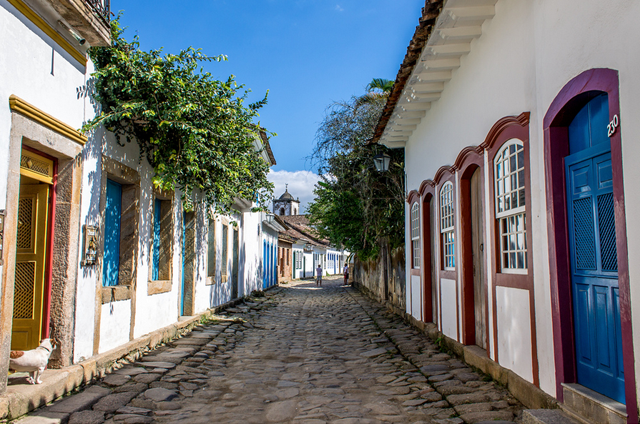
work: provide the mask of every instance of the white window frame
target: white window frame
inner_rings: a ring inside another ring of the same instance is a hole
[[[442,257],[444,270],[451,271],[455,270],[455,255],[456,251],[455,246],[455,210],[454,187],[452,182],[448,180],[440,189],[440,229],[442,240]]]
[[[525,174],[524,143],[518,139],[512,139],[505,142],[493,159],[494,173],[494,194],[496,223],[499,239],[497,249],[500,260],[500,273],[523,274],[528,274],[526,217]],[[516,170],[512,169],[511,158],[515,161]],[[511,153],[511,146],[516,146]],[[518,260],[520,253],[522,260]]]
[[[419,202],[415,202],[412,206],[410,215],[411,219],[410,227],[411,231],[412,255],[412,269],[420,269],[421,254],[420,245],[420,211]]]

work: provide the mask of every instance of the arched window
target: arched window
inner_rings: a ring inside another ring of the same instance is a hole
[[[419,203],[417,202],[412,205],[411,211],[411,229],[412,251],[412,268],[420,268],[420,213]]]
[[[282,208],[280,210],[280,215],[283,216],[285,215],[285,210],[286,209]]]
[[[525,210],[525,179],[524,146],[522,141],[514,139],[505,143],[495,156],[494,165],[496,218],[498,222],[499,240],[498,245],[502,272],[516,272],[527,269],[526,215]]]
[[[444,184],[440,191],[440,223],[442,242],[442,254],[444,269],[447,270],[455,270],[455,240],[454,235],[455,217],[454,210],[453,185],[450,181]]]

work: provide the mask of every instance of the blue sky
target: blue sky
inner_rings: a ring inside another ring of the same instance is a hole
[[[164,48],[166,52],[174,53],[189,46],[200,48],[209,55],[227,54],[228,62],[207,64],[205,68],[220,80],[234,74],[238,82],[253,90],[248,100],[259,101],[269,89],[269,104],[260,111],[260,123],[268,130],[278,134],[270,140],[278,164],[273,167],[270,179],[276,184],[275,195],[280,196],[287,181],[293,196],[299,196],[304,206],[312,196],[313,185],[317,179],[307,159],[313,146],[315,133],[327,106],[332,102],[362,94],[372,77],[394,79],[419,19],[424,0],[195,0],[181,2],[163,0],[111,0],[112,11],[124,10],[122,24],[128,28],[125,37],[130,40],[135,34],[139,34],[142,49]]]

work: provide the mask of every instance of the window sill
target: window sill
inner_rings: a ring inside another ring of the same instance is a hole
[[[148,295],[152,295],[170,292],[172,288],[172,284],[171,280],[158,280],[154,281],[148,281]]]
[[[131,299],[131,287],[127,285],[118,285],[116,286],[103,286],[101,289],[102,304],[110,303],[113,301],[120,301],[127,300]]]
[[[206,278],[205,284],[206,286],[210,286],[215,285],[216,281],[215,282],[215,278],[216,277],[210,276]]]

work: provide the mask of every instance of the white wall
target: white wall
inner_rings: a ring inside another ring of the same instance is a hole
[[[502,287],[496,287],[497,323],[499,337],[498,342],[498,358],[501,365],[512,370],[529,382],[533,382],[531,331],[531,326],[529,302],[529,292],[525,290]]]
[[[632,135],[640,133],[640,120],[632,119],[638,112],[637,99],[640,94],[640,82],[636,76],[640,65],[640,51],[635,40],[640,39],[640,27],[637,23],[640,12],[640,3],[629,0],[613,0],[606,3],[574,0],[559,1],[518,2],[502,0],[496,4],[496,16],[483,24],[483,35],[471,43],[471,53],[461,58],[461,67],[453,72],[453,79],[446,84],[441,98],[433,104],[406,144],[406,166],[409,189],[417,189],[423,180],[432,178],[441,165],[451,165],[464,146],[481,144],[494,123],[504,116],[530,111],[530,159],[532,228],[529,232],[530,244],[535,251],[533,265],[536,326],[540,388],[555,396],[555,367],[553,348],[546,211],[542,120],[552,101],[565,84],[585,70],[602,67],[618,70],[620,79],[621,124],[625,181],[640,181],[640,168],[635,165],[640,153],[640,146]],[[501,362],[508,357],[512,368],[529,380],[530,355],[517,353],[514,346],[512,356],[500,354]],[[508,299],[513,310],[526,311],[530,302],[521,296],[501,296],[496,305],[489,303],[490,318],[494,307],[503,312]],[[640,262],[630,260],[631,304],[640,304]],[[626,184],[626,217],[637,216],[640,212],[640,197],[633,195],[635,187]],[[639,257],[640,240],[636,237],[628,237],[629,258]],[[635,350],[640,351],[640,318],[633,314]],[[638,233],[638,223],[627,218],[628,234]],[[498,331],[499,340],[508,339],[504,325]],[[443,300],[447,295],[442,285],[443,307],[449,304]],[[640,379],[640,369],[636,369],[636,380]],[[490,340],[494,328],[490,325]],[[501,352],[509,346],[501,345]]]
[[[0,70],[0,150],[8,153],[11,126],[10,95],[15,95],[72,127],[78,129],[96,113],[88,97],[78,95],[78,91],[84,87],[87,77],[93,70],[92,65],[89,61],[86,68],[73,58],[63,49],[5,0],[0,0]],[[93,267],[79,268],[75,313],[76,321],[75,330],[74,361],[91,356],[93,352],[93,342],[95,307],[95,285],[91,282],[95,278]],[[0,209],[6,209],[7,177],[9,154],[0,155]],[[84,148],[82,159],[84,169],[94,169],[99,155],[99,143],[90,141]],[[91,193],[83,193],[84,197],[81,206],[81,223],[85,223],[92,202]],[[39,15],[56,27],[55,23],[59,19],[52,11],[33,5]],[[60,35],[72,43],[78,43],[62,31]],[[85,170],[83,187],[87,185],[88,175]],[[85,45],[81,50],[89,46]]]
[[[440,280],[441,304],[442,328],[442,333],[456,341],[458,337],[457,330],[458,320],[456,303],[457,305],[456,294],[456,281],[444,278]]]

